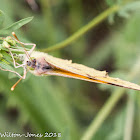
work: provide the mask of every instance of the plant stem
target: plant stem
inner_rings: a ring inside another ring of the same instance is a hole
[[[93,138],[94,135],[104,121],[107,117],[115,105],[123,95],[125,90],[126,89],[119,89],[115,91],[108,100],[100,111],[96,117],[92,122],[83,136],[81,140],[91,140],[89,139]]]
[[[135,107],[134,102],[134,97],[131,96],[135,94],[132,93],[132,95],[129,94],[127,104],[126,120],[125,125],[124,136],[124,140],[131,140],[132,138],[132,129],[133,131],[132,127],[133,128],[134,114]]]
[[[124,91],[127,89],[122,88],[120,89],[118,89],[114,92],[112,94],[109,98],[108,100],[100,111],[97,115],[95,119],[93,120],[85,133],[81,139],[82,140],[91,140],[101,125],[107,117],[113,108],[119,100],[124,94]],[[133,66],[128,78],[129,80],[130,78],[130,80],[135,78],[140,72],[139,70],[140,68],[140,58],[139,56],[137,63]]]
[[[52,51],[63,48],[70,44],[71,43],[76,40],[87,32],[92,28],[99,24],[100,23],[110,15],[115,12],[119,10],[120,7],[118,5],[114,5],[116,6],[111,6],[113,7],[109,8],[102,13],[98,16],[92,20],[86,25],[80,29],[71,36],[69,37],[65,40],[57,44],[45,49],[41,49],[40,51],[42,51],[47,52]]]

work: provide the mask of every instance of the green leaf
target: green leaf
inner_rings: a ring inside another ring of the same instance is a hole
[[[12,64],[11,61],[11,56],[4,51],[0,51],[3,57],[3,61],[5,61],[10,62],[7,64]]]
[[[130,13],[128,12],[135,12],[139,10],[140,10],[140,1],[135,1],[137,2],[132,2],[127,4],[121,8],[119,12],[118,11],[119,16],[123,17],[128,18]]]
[[[4,60],[2,60],[1,62],[0,60],[0,65],[3,69],[15,71],[13,70],[15,69],[11,68],[13,67],[8,64],[6,63],[9,63]]]
[[[27,17],[29,18],[25,18],[14,23],[8,27],[4,28],[5,29],[0,30],[0,34],[4,34],[3,35],[5,34],[6,35],[18,29],[24,25],[30,22],[33,18],[34,17]]]
[[[5,18],[4,14],[0,9],[0,27],[1,27],[3,23]]]

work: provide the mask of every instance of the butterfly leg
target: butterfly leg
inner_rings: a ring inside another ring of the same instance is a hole
[[[22,77],[18,72],[6,69],[3,69],[1,66],[0,68],[2,71],[8,71],[14,73],[20,77],[21,78]]]

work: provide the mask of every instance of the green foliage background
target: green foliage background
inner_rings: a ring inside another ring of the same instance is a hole
[[[0,133],[8,132],[21,133],[32,132],[30,133],[61,132],[62,138],[49,138],[51,139],[74,140],[88,140],[85,136],[94,133],[91,138],[95,140],[127,140],[131,139],[136,140],[140,139],[140,98],[139,91],[127,90],[117,87],[96,84],[78,80],[59,77],[38,77],[28,73],[27,79],[20,83],[12,93],[10,90],[11,86],[17,81],[17,78],[9,79],[10,75],[6,72],[0,71]],[[107,70],[110,74],[112,76],[121,78],[125,80],[129,80],[140,85],[140,9],[140,3],[135,3],[135,0],[118,0],[117,3],[129,4],[122,8],[116,13],[110,14],[109,18],[102,22],[75,41],[70,44],[65,48],[48,53],[54,56],[73,60],[73,62],[80,63],[101,70]],[[19,20],[28,17],[34,16],[34,19],[20,29],[15,31],[22,42],[32,42],[37,44],[37,49],[44,49],[57,43],[64,40],[86,24],[110,6],[115,4],[114,0],[100,1],[65,0],[41,0],[36,1],[37,7],[32,8],[26,1],[16,0],[0,0],[0,10],[4,11],[4,16],[1,16],[0,21],[0,27],[6,27]],[[16,138],[8,138],[13,140]],[[22,140],[27,139],[23,137]]]

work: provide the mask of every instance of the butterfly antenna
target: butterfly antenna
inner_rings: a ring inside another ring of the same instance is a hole
[[[21,43],[15,33],[16,32],[12,32],[12,35],[17,39],[15,40],[19,40],[18,41],[23,48],[28,58],[28,59],[32,60],[27,51],[23,44]]]
[[[23,78],[22,76],[11,88],[11,91],[13,91],[18,84]]]
[[[11,87],[11,91],[13,91],[20,81],[25,78],[25,74],[26,75],[28,71],[25,71],[23,76]]]

